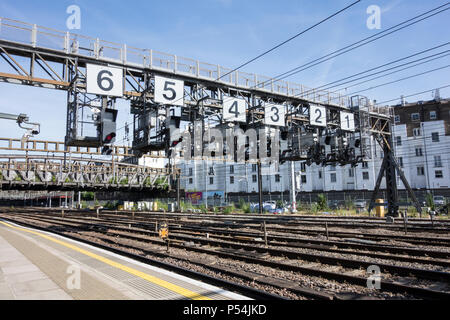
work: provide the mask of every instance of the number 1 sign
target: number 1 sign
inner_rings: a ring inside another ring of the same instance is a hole
[[[97,65],[87,64],[87,93],[92,94],[103,95],[108,96],[123,97],[123,70],[119,68],[114,68],[102,66]]]
[[[341,112],[340,115],[341,129],[347,131],[355,131],[355,126],[354,115],[353,113],[345,112]]]

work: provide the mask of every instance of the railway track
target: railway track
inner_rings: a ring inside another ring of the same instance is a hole
[[[360,275],[352,275],[356,269],[360,271],[373,263],[358,260],[332,257],[326,255],[297,252],[290,250],[275,248],[266,248],[262,245],[240,243],[229,239],[212,236],[208,239],[194,234],[180,234],[172,228],[171,235],[171,248],[228,259],[304,275],[322,278],[340,282],[347,282],[361,287],[367,285],[367,278]],[[143,226],[148,228],[143,230],[142,223],[129,220],[128,227],[117,225],[128,223],[124,221],[102,221],[86,217],[76,217],[66,218],[34,216],[30,214],[14,216],[14,219],[26,219],[33,224],[45,223],[51,226],[51,230],[64,233],[75,232],[79,235],[94,233],[105,241],[124,241],[124,239],[138,243],[151,243],[157,246],[165,246],[157,237],[155,232],[149,230],[150,222]],[[448,298],[449,292],[430,289],[423,285],[423,281],[434,281],[434,285],[449,282],[449,274],[445,272],[377,263],[383,271],[383,275],[389,275],[381,284],[383,288],[392,292],[406,293],[414,297],[435,298]],[[290,290],[301,296],[312,298],[315,292],[305,286]],[[286,280],[268,280],[260,275],[259,283],[283,284],[278,287],[286,287]],[[424,262],[430,262],[417,257],[404,257],[403,261],[426,264]],[[449,261],[439,261],[435,259],[435,264],[448,268]],[[412,285],[398,283],[398,279],[417,283]],[[327,297],[338,298],[340,295],[327,292]],[[390,259],[395,259],[400,257],[386,254],[383,258]],[[373,258],[381,259],[381,256],[374,253]],[[330,271],[334,268],[341,268],[340,272]],[[323,292],[319,291],[314,298],[318,298]],[[233,270],[228,269],[226,273],[230,275]],[[340,254],[348,254],[351,252],[340,252]],[[88,222],[86,219],[97,220]],[[248,281],[250,275],[246,273]],[[202,263],[198,260],[197,265]]]

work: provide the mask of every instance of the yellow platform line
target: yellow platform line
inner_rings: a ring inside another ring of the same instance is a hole
[[[38,236],[71,249],[78,252],[102,262],[106,264],[126,272],[143,279],[181,295],[190,299],[197,300],[213,300],[209,298],[179,286],[158,278],[154,276],[149,275],[145,273],[135,269],[121,264],[91,252],[87,250],[83,249],[71,244],[54,238],[39,232],[34,231],[14,226],[4,222],[0,221],[0,223],[8,227],[18,230],[27,232]]]

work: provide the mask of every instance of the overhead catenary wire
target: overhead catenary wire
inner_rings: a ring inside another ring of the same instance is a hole
[[[365,38],[345,47],[335,51],[320,58],[314,60],[308,63],[293,69],[280,75],[276,76],[273,80],[275,81],[283,79],[292,75],[289,75],[283,78],[278,77],[283,76],[290,72],[295,71],[297,73],[324,62],[360,47],[367,44],[382,38],[393,33],[401,30],[405,28],[432,17],[445,11],[450,8],[446,8],[450,3],[449,1],[445,4],[432,9],[414,17],[404,21],[394,26],[389,28],[369,37]],[[325,58],[328,58],[320,62],[312,65],[305,69],[297,71],[299,69],[306,66]],[[251,88],[255,88],[259,86],[264,85],[264,83],[259,83],[261,84],[256,84]],[[387,32],[401,26],[403,27],[396,30],[389,32]],[[349,50],[345,50],[356,45],[358,46]],[[433,13],[432,12],[443,8],[445,9]],[[366,43],[363,43],[364,41],[371,39],[373,39]],[[333,54],[337,53],[340,52],[339,54],[333,56]],[[414,19],[422,18],[416,21],[414,21]],[[379,37],[376,36],[383,34],[385,34]],[[430,13],[432,13],[431,15],[425,16]],[[120,130],[124,128],[124,127],[117,129]],[[412,21],[414,22],[407,24],[407,23]],[[404,24],[408,25],[402,26]]]

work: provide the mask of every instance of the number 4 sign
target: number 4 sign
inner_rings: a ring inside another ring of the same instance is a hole
[[[87,64],[87,93],[108,96],[123,97],[123,70],[119,68],[114,68],[102,66],[97,65]]]
[[[246,122],[246,101],[243,99],[227,97],[224,97],[223,108],[223,117],[224,121],[229,122]]]

